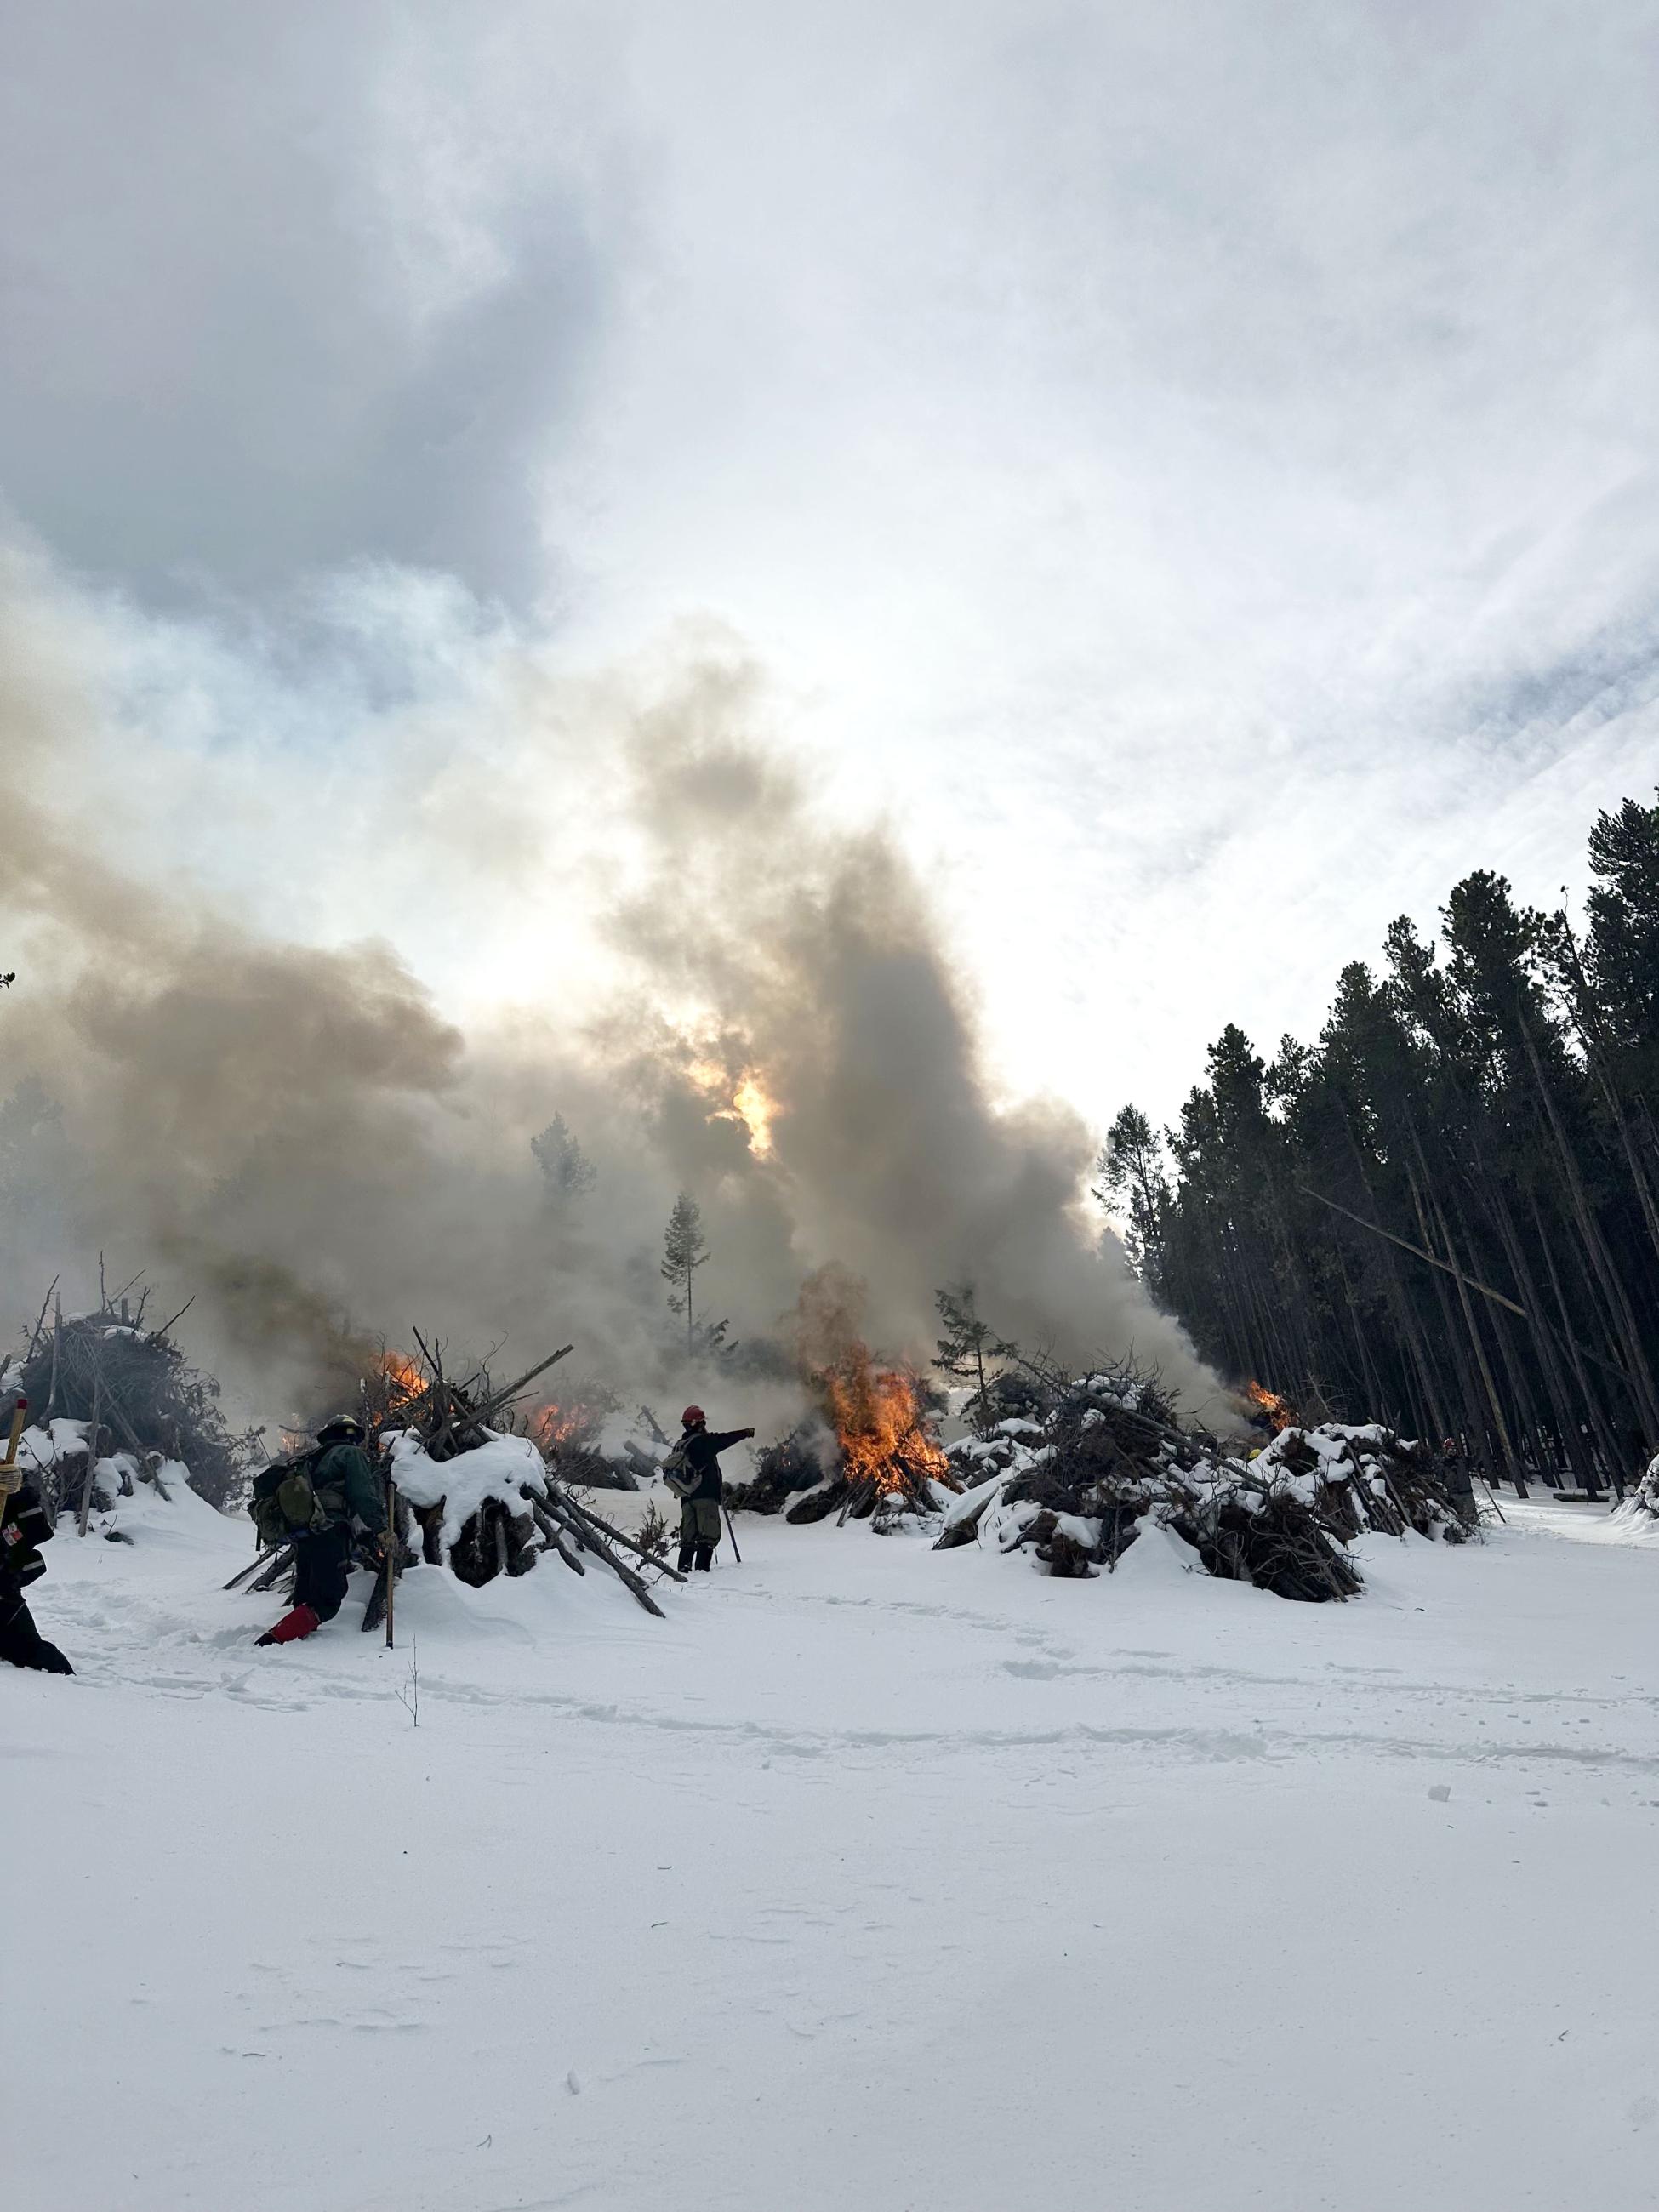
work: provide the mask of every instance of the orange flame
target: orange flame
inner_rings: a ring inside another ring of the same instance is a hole
[[[589,1409],[579,1402],[564,1407],[550,1401],[533,1410],[528,1417],[528,1432],[544,1454],[553,1452],[578,1436],[592,1419]]]
[[[1255,1410],[1269,1422],[1275,1434],[1296,1424],[1297,1418],[1294,1408],[1285,1398],[1267,1389],[1254,1380],[1246,1382],[1243,1395]]]
[[[420,1395],[426,1388],[426,1377],[419,1367],[404,1355],[387,1351],[382,1357],[380,1364],[381,1372],[401,1396],[406,1400]]]
[[[773,1152],[772,1123],[781,1109],[769,1092],[758,1069],[746,1066],[734,1080],[726,1066],[711,1059],[699,1059],[690,1063],[686,1073],[710,1103],[707,1119],[734,1122],[744,1127],[750,1151],[757,1158],[769,1158]]]
[[[918,1377],[902,1369],[878,1364],[861,1341],[853,1340],[831,1366],[819,1370],[811,1377],[840,1444],[845,1474],[853,1484],[870,1482],[880,1489],[920,1497],[929,1477],[957,1488],[948,1461],[932,1432]]]

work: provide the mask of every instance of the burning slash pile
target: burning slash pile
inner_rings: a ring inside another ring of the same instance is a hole
[[[106,1297],[93,1313],[70,1316],[43,1305],[27,1349],[4,1370],[3,1398],[8,1411],[20,1395],[27,1401],[34,1425],[25,1431],[18,1455],[49,1515],[79,1510],[84,1527],[91,1510],[109,1511],[143,1483],[167,1500],[173,1485],[186,1483],[215,1505],[226,1502],[258,1444],[258,1435],[235,1437],[223,1419],[217,1382],[190,1367],[169,1333],[179,1315],[156,1330],[143,1326],[149,1292],[141,1291],[135,1302],[125,1292]]]
[[[929,1391],[913,1371],[878,1363],[861,1340],[848,1341],[832,1362],[812,1371],[808,1384],[818,1404],[816,1414],[778,1443],[758,1452],[756,1480],[727,1492],[732,1509],[783,1514],[791,1523],[813,1523],[836,1514],[840,1522],[868,1519],[878,1534],[914,1526],[949,1503],[961,1486],[935,1432]]]
[[[570,1346],[553,1353],[505,1388],[496,1389],[481,1369],[459,1383],[444,1375],[441,1353],[420,1339],[424,1369],[391,1355],[364,1386],[366,1422],[374,1456],[386,1458],[401,1505],[411,1509],[413,1520],[398,1529],[408,1564],[416,1559],[411,1540],[419,1528],[419,1559],[449,1569],[471,1587],[482,1587],[501,1573],[515,1578],[532,1571],[544,1551],[552,1551],[577,1574],[586,1574],[586,1556],[596,1557],[612,1570],[645,1609],[662,1617],[645,1581],[620,1554],[631,1552],[660,1573],[675,1573],[659,1560],[647,1560],[632,1540],[595,1515],[549,1464],[534,1434],[517,1433],[508,1410],[544,1370],[568,1355]]]
[[[978,1541],[1006,1553],[1028,1548],[1048,1574],[1083,1577],[1113,1568],[1150,1519],[1189,1544],[1206,1573],[1252,1583],[1285,1598],[1313,1601],[1348,1597],[1364,1587],[1346,1545],[1364,1529],[1463,1540],[1471,1533],[1426,1447],[1402,1441],[1382,1426],[1282,1426],[1271,1443],[1249,1459],[1227,1451],[1213,1437],[1178,1426],[1172,1405],[1152,1382],[1126,1369],[1075,1379],[1050,1376],[1033,1418],[1008,1418],[950,1449],[956,1468],[973,1485],[946,1512],[939,1549]]]
[[[1252,1379],[1245,1383],[1242,1395],[1251,1408],[1255,1420],[1274,1436],[1287,1428],[1297,1425],[1297,1413],[1288,1400]]]
[[[636,1492],[656,1475],[671,1447],[664,1431],[647,1406],[639,1407],[635,1435],[617,1437],[621,1399],[617,1392],[591,1380],[578,1386],[560,1402],[549,1402],[530,1415],[528,1428],[552,1472],[565,1485],[580,1489]],[[638,1440],[641,1435],[650,1439],[647,1446]]]

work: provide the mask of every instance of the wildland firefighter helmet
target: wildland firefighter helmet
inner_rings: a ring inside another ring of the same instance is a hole
[[[317,1432],[317,1442],[322,1445],[340,1443],[358,1443],[362,1442],[365,1433],[363,1424],[356,1415],[348,1413],[333,1415]]]
[[[682,1415],[682,1425],[686,1428],[697,1427],[706,1425],[707,1416],[702,1408],[696,1404],[686,1407]]]

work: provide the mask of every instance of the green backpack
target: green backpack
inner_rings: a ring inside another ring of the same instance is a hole
[[[313,1450],[291,1459],[273,1463],[254,1479],[249,1508],[261,1544],[265,1549],[285,1544],[296,1535],[325,1525],[328,1517],[319,1498],[313,1478],[321,1451]]]
[[[691,1463],[686,1455],[687,1438],[682,1437],[674,1446],[662,1463],[659,1471],[668,1488],[682,1501],[685,1501],[696,1488],[701,1479],[699,1472]]]

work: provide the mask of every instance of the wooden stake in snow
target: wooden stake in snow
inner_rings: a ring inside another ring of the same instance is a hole
[[[61,1293],[55,1293],[53,1302],[54,1316],[52,1369],[46,1407],[46,1419],[49,1425],[56,1406],[63,1328]]]
[[[101,1370],[95,1369],[91,1421],[88,1432],[88,1460],[79,1516],[78,1533],[82,1539],[88,1534],[94,1475],[98,1455],[98,1442],[100,1426],[102,1386]]]
[[[397,1493],[395,1482],[388,1471],[386,1487],[386,1522],[385,1538],[386,1619],[386,1644],[388,1650],[394,1648],[394,1610],[395,1574],[398,1542],[397,1529]]]

